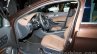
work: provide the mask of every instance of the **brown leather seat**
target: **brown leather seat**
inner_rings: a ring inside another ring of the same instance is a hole
[[[41,45],[47,48],[52,49],[58,51],[63,51],[64,49],[65,43],[64,39],[56,35],[46,35],[43,39],[41,43]]]
[[[53,50],[60,51],[66,50],[66,45],[69,40],[70,27],[72,26],[69,27],[67,28],[64,33],[64,38],[62,38],[56,35],[51,34],[49,35],[44,36],[41,42],[41,45],[45,47]]]
[[[72,26],[71,26],[74,18],[73,17],[69,19],[67,23],[68,24],[67,27],[68,27],[64,32],[64,38],[62,38],[59,36],[51,34],[49,35],[44,36],[42,40],[41,45],[45,47],[53,50],[60,51],[66,50],[66,45],[69,40],[70,34],[69,36],[71,29]]]

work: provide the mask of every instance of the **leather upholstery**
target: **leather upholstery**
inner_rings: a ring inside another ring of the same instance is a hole
[[[64,31],[64,38],[62,38],[56,35],[48,35],[44,36],[42,40],[41,45],[47,48],[49,48],[53,50],[60,51],[62,51],[66,49],[66,45],[69,39],[70,35],[69,34],[72,26],[71,26],[74,19],[74,15],[73,17],[70,17],[67,22],[67,25],[65,26],[69,27]]]
[[[65,46],[64,39],[56,35],[46,35],[43,39],[41,43],[42,46],[52,49],[58,51],[63,51],[64,49],[64,44]]]

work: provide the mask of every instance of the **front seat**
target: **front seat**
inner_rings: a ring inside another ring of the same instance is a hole
[[[68,42],[69,43],[73,42],[72,41],[72,39],[70,37],[72,32],[71,31],[72,26],[70,26],[74,23],[72,23],[74,19],[74,17],[71,17],[69,21],[66,23],[68,24],[67,27],[69,27],[65,29],[64,34],[64,38],[62,38],[59,36],[52,34],[51,34],[44,36],[41,42],[41,45],[46,48],[48,48],[59,52],[63,52],[62,51],[67,49]]]
[[[51,34],[44,36],[41,42],[41,45],[46,48],[60,52],[62,52],[64,49],[65,51],[67,47],[66,47],[69,40],[69,35],[70,37],[69,33],[70,35],[69,31],[70,33],[70,27],[68,27],[64,32],[64,38],[62,38],[59,36],[52,34]]]
[[[65,44],[65,40],[62,38],[56,35],[46,35],[42,40],[41,45],[47,48],[58,51],[63,51],[64,49]]]

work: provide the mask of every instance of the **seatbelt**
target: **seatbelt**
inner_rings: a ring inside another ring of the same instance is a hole
[[[65,28],[63,27],[67,28],[66,25],[69,15],[71,8],[72,7],[70,7],[66,18],[64,24],[61,29],[61,30]]]

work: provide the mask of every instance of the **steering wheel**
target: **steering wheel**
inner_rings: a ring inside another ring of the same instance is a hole
[[[38,13],[38,15],[41,27],[44,29],[42,30],[49,30],[50,28],[49,20],[47,18],[43,13]]]

